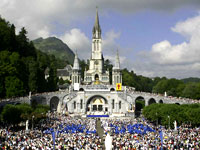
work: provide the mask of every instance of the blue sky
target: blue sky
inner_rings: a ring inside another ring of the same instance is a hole
[[[133,0],[41,0],[2,0],[0,7],[0,15],[15,25],[18,32],[23,25],[28,31],[28,35],[31,40],[40,37],[46,38],[50,36],[55,36],[63,40],[73,51],[77,50],[80,58],[85,59],[89,58],[91,50],[91,35],[95,17],[96,6],[98,6],[100,22],[103,36],[103,52],[105,57],[113,61],[116,49],[119,49],[121,64],[122,68],[127,68],[134,71],[138,74],[151,77],[160,76],[165,76],[171,78],[200,77],[200,45],[198,41],[200,40],[200,0],[145,0],[141,1]]]

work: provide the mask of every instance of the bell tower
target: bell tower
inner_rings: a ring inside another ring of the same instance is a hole
[[[102,42],[101,29],[99,21],[98,9],[96,7],[96,13],[95,22],[92,31],[92,50],[91,57],[89,63],[89,69],[85,71],[84,76],[84,81],[86,84],[93,83],[97,83],[96,81],[100,82],[98,83],[109,84],[109,72],[104,70],[104,60],[102,52]]]
[[[102,58],[101,54],[102,56],[102,45],[101,32],[101,28],[99,22],[98,10],[96,8],[96,14],[95,23],[92,31],[93,35],[92,33],[93,37],[92,35],[92,59],[100,59]]]
[[[77,52],[75,53],[74,64],[72,70],[72,84],[77,83],[79,83],[80,85],[81,81],[81,74],[79,64],[78,55],[77,57]]]
[[[96,8],[96,13],[95,22],[92,32],[92,53],[90,63],[89,70],[98,71],[96,72],[102,73],[103,71],[103,63],[102,46],[101,29],[99,22],[98,10]]]
[[[118,49],[117,52],[115,60],[115,64],[112,71],[112,84],[115,85],[118,83],[122,83],[122,74],[120,68],[120,62],[119,58]]]

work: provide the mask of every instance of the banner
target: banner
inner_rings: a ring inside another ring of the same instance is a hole
[[[121,91],[122,90],[122,86],[121,83],[116,83],[116,89],[117,91]]]
[[[163,150],[163,135],[162,130],[158,133],[160,134],[161,146],[161,150]]]
[[[77,91],[79,90],[79,83],[74,83],[74,90]]]
[[[54,131],[50,134],[52,134],[53,145],[53,149],[55,150],[55,132]]]

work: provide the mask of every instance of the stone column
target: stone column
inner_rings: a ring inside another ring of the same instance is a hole
[[[145,106],[148,106],[148,100],[145,99]]]

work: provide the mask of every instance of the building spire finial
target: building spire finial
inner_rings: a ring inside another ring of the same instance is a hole
[[[75,56],[74,61],[73,69],[78,70],[80,70],[78,57],[77,53],[77,49],[75,52]]]
[[[101,33],[101,30],[99,22],[98,10],[98,6],[96,6],[96,12],[95,23],[93,29],[93,34],[97,31],[99,33],[99,37]]]
[[[117,49],[116,57],[114,69],[120,69],[120,63],[119,54],[119,50]]]

